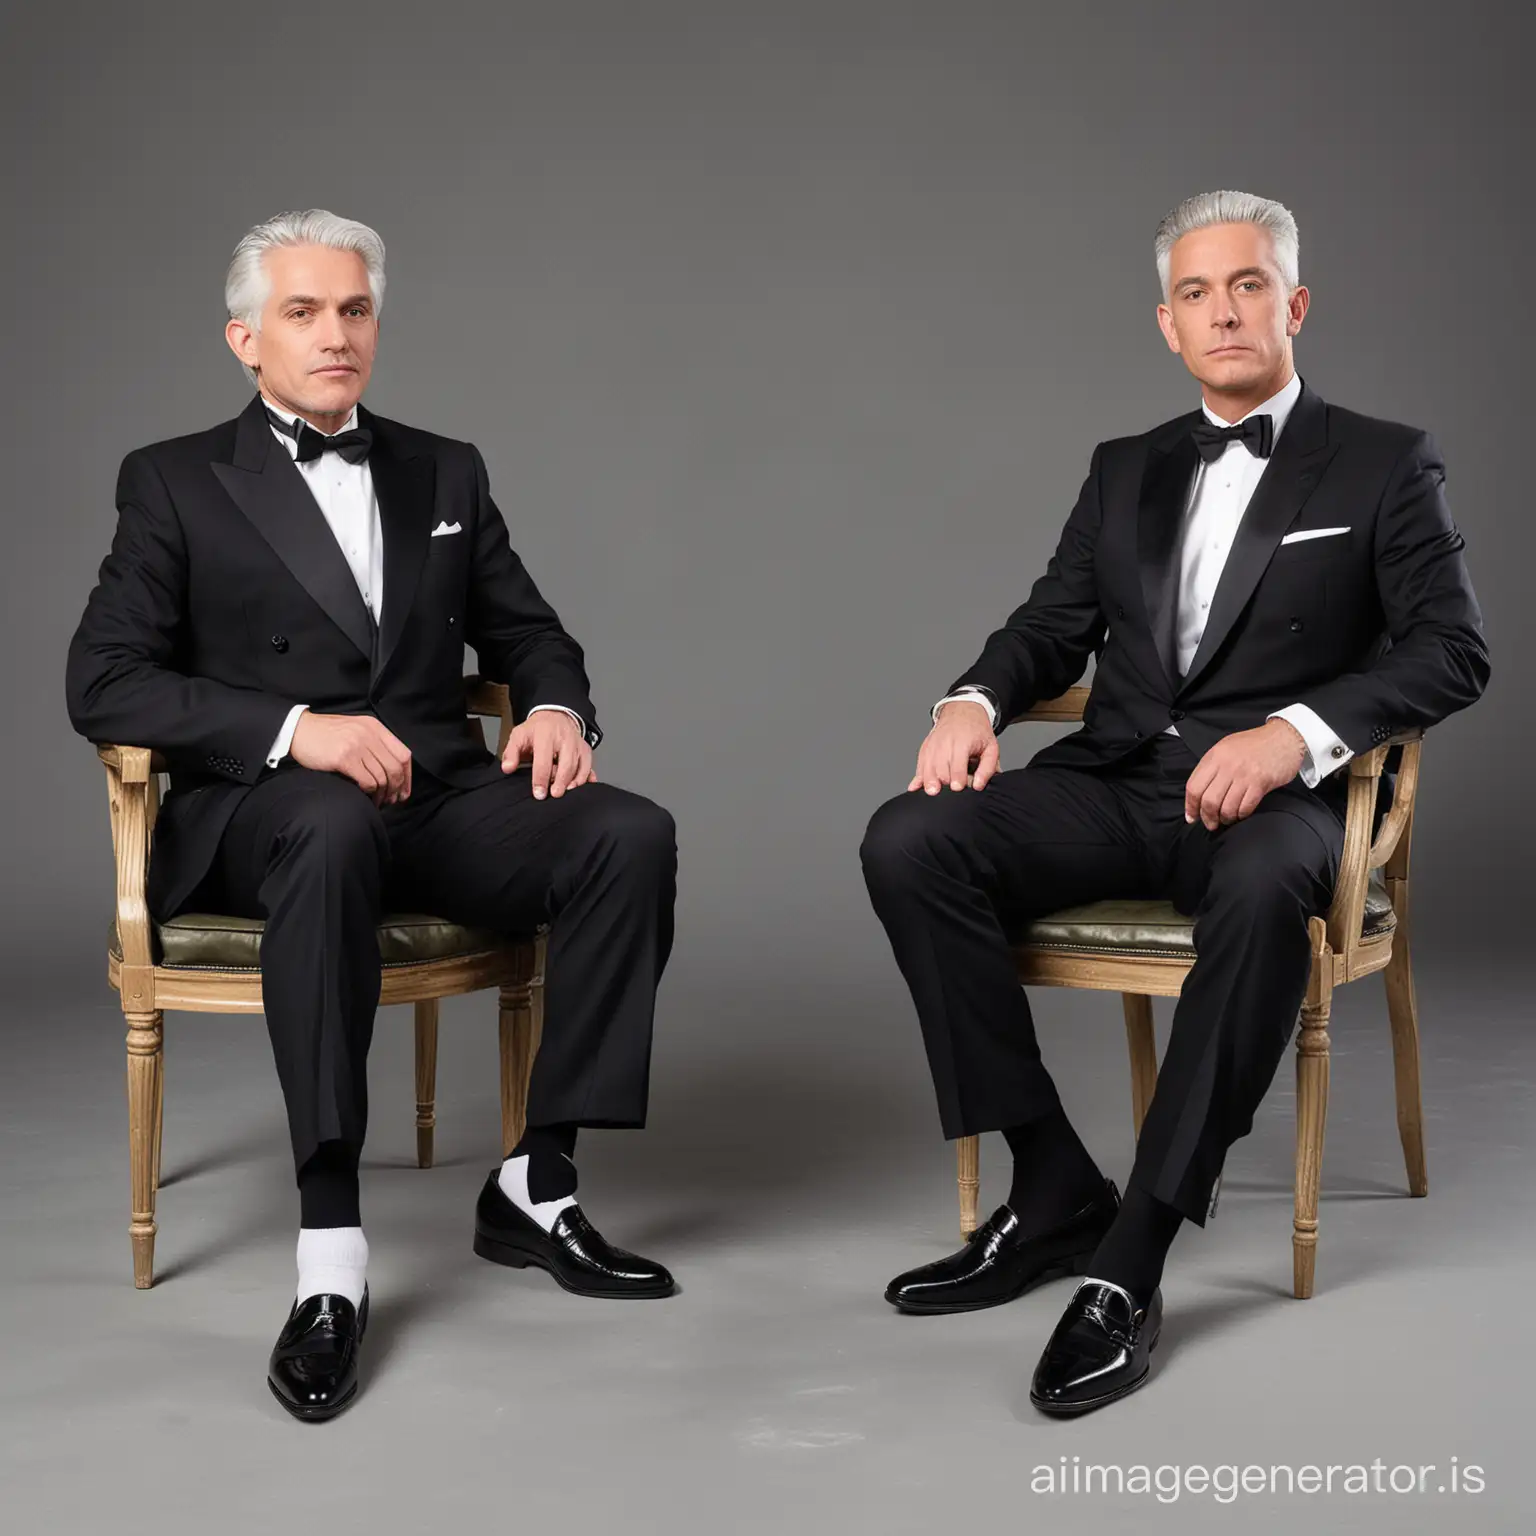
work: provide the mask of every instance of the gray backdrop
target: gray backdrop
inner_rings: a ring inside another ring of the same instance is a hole
[[[1426,1008],[1433,1171],[1464,1169],[1464,1190],[1411,1208],[1459,1211],[1473,1226],[1429,1238],[1393,1199],[1354,1261],[1358,1316],[1335,1319],[1357,1385],[1362,1365],[1404,1348],[1394,1329],[1358,1343],[1404,1293],[1383,1254],[1477,1253],[1494,1263],[1530,1146],[1519,1098],[1530,1084],[1516,979],[1529,855],[1527,431],[1531,28],[1523,4],[1293,4],[1239,14],[1153,4],[53,5],[6,19],[0,85],[7,237],[0,244],[8,553],[3,563],[9,724],[3,814],[6,1046],[1,1174],[16,1299],[103,1319],[53,1408],[100,1400],[93,1362],[106,1351],[119,1373],[96,1428],[183,1422],[177,1395],[146,1410],[141,1373],[158,1372],[195,1297],[209,1328],[244,1296],[235,1345],[192,1374],[206,1464],[255,1498],[256,1475],[231,1449],[251,1424],[269,1441],[267,1466],[290,1446],[254,1378],[280,1313],[293,1235],[279,1107],[261,1030],[238,1020],[171,1018],[168,1159],[207,1178],[171,1184],[160,1203],[162,1270],[175,1278],[130,1291],[116,999],[105,989],[102,947],[112,877],[102,773],[62,706],[63,652],[113,527],[112,487],[121,456],[234,414],[247,398],[220,334],[222,268],[251,222],[286,208],[322,205],[372,223],[388,243],[389,288],[370,405],[482,447],[515,544],[585,648],[606,737],[603,776],[645,792],[675,813],[682,857],[678,946],[662,995],[652,1132],[594,1144],[583,1164],[592,1210],[620,1238],[720,1277],[671,1306],[646,1412],[662,1394],[644,1475],[615,1449],[606,1476],[653,1475],[667,1505],[683,1470],[799,1445],[767,1409],[724,1404],[785,1342],[786,1318],[816,1313],[805,1264],[846,1301],[848,1328],[885,1325],[878,1288],[893,1270],[948,1246],[951,1166],[940,1141],[909,1003],[869,911],[855,853],[872,809],[901,791],[930,703],[1023,594],[1051,549],[1097,439],[1139,430],[1190,407],[1198,388],[1156,333],[1155,222],[1178,198],[1240,186],[1280,199],[1297,214],[1313,307],[1297,348],[1306,379],[1328,399],[1432,429],[1485,611],[1495,678],[1481,706],[1433,734],[1415,844],[1417,953]],[[880,1490],[887,1530],[994,1475],[1041,1431],[1018,1405],[1063,1295],[965,1334],[903,1329],[870,1341],[870,1370],[917,1346],[936,1377],[884,1381],[883,1455],[845,1473],[766,1483],[746,1530]],[[402,1210],[442,1223],[454,1270],[490,1306],[506,1283],[466,1268],[460,1227],[495,1141],[484,999],[454,1004],[444,1041],[444,1164],[435,1196],[368,1194],[395,1249],[422,1245]],[[1316,1335],[1361,1220],[1325,1200],[1318,1300],[1287,1313],[1288,1070],[1250,1143],[1258,1317],[1287,1314],[1290,1357]],[[1122,1177],[1130,1155],[1124,1057],[1113,999],[1054,995],[1040,1002],[1066,1094]],[[1363,1097],[1346,1102],[1336,1077],[1329,1171],[1400,1193],[1379,991],[1353,1006]],[[374,1142],[380,1174],[409,1190],[407,1067],[400,1028],[380,1028]],[[79,1487],[63,1488],[45,1413],[17,1483],[60,1522],[89,1526]],[[594,1394],[569,1406],[580,1422],[634,1390],[598,1372],[579,1339],[550,1378]],[[409,1354],[438,1314],[418,1293],[392,1379],[401,1397],[457,1379],[430,1353],[418,1386]],[[372,1398],[332,1432],[360,1449],[382,1431],[392,1372],[380,1367]],[[720,1328],[704,1384],[681,1368],[698,1342],[700,1289],[716,1296]],[[1192,1336],[1212,1379],[1256,1344],[1239,1328]],[[972,1403],[981,1427],[922,1435],[937,1402]],[[870,1423],[811,1433],[804,1456],[879,1439]],[[1046,738],[1024,727],[1004,737],[1004,765],[1018,765]],[[551,1511],[565,1439],[539,1445]],[[1152,1392],[1102,1434],[1168,1413]],[[605,1310],[599,1362],[632,1346]],[[477,1328],[445,1324],[443,1350],[476,1348]],[[419,1258],[421,1286],[446,1285],[441,1254]],[[734,1449],[709,1440],[711,1389]],[[59,1338],[34,1358],[41,1378],[57,1377]],[[528,1281],[555,1328],[575,1326]]]

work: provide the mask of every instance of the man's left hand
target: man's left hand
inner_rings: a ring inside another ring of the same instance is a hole
[[[1300,733],[1285,720],[1277,718],[1260,727],[1225,736],[1202,757],[1186,784],[1185,819],[1191,824],[1198,818],[1210,832],[1252,815],[1266,794],[1296,778],[1305,758],[1306,744]]]
[[[532,761],[532,791],[534,799],[543,799],[548,793],[559,799],[566,791],[596,780],[592,749],[583,738],[573,719],[562,710],[548,709],[535,712],[512,730],[501,759],[502,772],[511,774],[525,760]]]

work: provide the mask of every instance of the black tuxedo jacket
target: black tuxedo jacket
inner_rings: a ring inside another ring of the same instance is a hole
[[[538,703],[567,706],[587,721],[592,745],[599,739],[581,648],[565,631],[511,547],[503,518],[490,496],[484,462],[475,447],[358,411],[375,438],[369,458],[383,533],[384,593],[377,629],[335,537],[287,450],[275,440],[258,395],[240,416],[211,430],[137,450],[124,459],[117,488],[117,532],[69,650],[65,690],[71,722],[92,741],[130,742],[158,749],[168,759],[173,781],[156,829],[149,898],[157,914],[173,911],[206,873],[230,814],[266,769],[265,758],[292,705],[303,702],[322,713],[374,715],[408,747],[415,761],[449,784],[467,787],[499,776],[499,765],[466,725],[463,679],[465,644],[474,646],[482,673],[507,683],[519,719]]]
[[[1445,500],[1443,461],[1427,433],[1330,405],[1304,385],[1239,526],[1187,675],[1178,672],[1175,643],[1180,533],[1198,456],[1190,429],[1202,416],[1193,411],[1142,435],[1102,442],[1046,572],[954,687],[981,684],[999,699],[1002,722],[1079,681],[1091,654],[1098,656],[1082,729],[1045,748],[1033,761],[1089,767],[1111,763],[1173,723],[1198,757],[1228,733],[1261,725],[1269,713],[1298,701],[1311,707],[1355,754],[1366,751],[1400,728],[1427,727],[1477,700],[1490,674],[1481,616],[1462,557],[1463,542]],[[1338,526],[1348,533],[1282,544],[1287,533]]]

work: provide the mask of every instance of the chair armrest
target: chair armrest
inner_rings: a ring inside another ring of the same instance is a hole
[[[1081,722],[1090,691],[1088,686],[1076,685],[1057,697],[1039,702],[1016,717],[1009,723],[1017,723],[1029,721],[1044,722]]]
[[[149,774],[169,771],[167,763],[160,754],[150,749],[107,744],[98,744],[96,749],[99,757],[111,769],[115,769],[127,777],[132,773],[142,772],[146,780]],[[144,767],[139,767],[139,757],[133,754],[144,754]],[[132,782],[144,782],[141,778]],[[126,765],[132,764],[131,771]]]
[[[500,721],[496,751],[498,758],[504,753],[513,728],[512,710],[509,690],[506,684],[493,681],[476,674],[465,677],[466,703],[472,733],[483,741],[480,727],[475,717],[495,718]]]
[[[466,703],[468,714],[484,717],[506,719],[510,714],[510,699],[507,685],[489,680],[475,673],[465,677]]]
[[[1402,747],[1402,758],[1396,777],[1392,802],[1370,848],[1367,862],[1369,870],[1386,866],[1388,879],[1406,877],[1413,815],[1419,778],[1423,731],[1396,733],[1389,741],[1382,755],[1393,746]]]
[[[158,807],[156,756],[148,748],[103,743],[96,751],[106,767],[116,872],[116,922],[124,966],[149,968],[154,964],[151,928],[146,893],[148,866],[154,818]]]
[[[1365,896],[1371,870],[1388,865],[1388,882],[1406,875],[1424,731],[1417,728],[1393,734],[1386,742],[1350,760],[1344,843],[1334,897],[1326,919],[1330,949],[1344,960],[1344,980],[1353,979],[1354,955],[1360,944]],[[1372,835],[1380,778],[1388,754],[1395,747],[1402,748],[1402,762],[1396,776],[1392,803],[1373,840]]]

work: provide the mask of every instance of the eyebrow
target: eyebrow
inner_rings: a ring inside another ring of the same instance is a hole
[[[323,307],[324,301],[316,296],[297,294],[288,296],[283,299],[280,307],[285,308],[297,305],[312,307]],[[340,307],[344,308],[362,304],[372,304],[371,295],[359,292],[340,301]]]
[[[1229,275],[1228,281],[1251,276],[1268,277],[1269,273],[1263,268],[1258,266],[1250,266],[1238,270]],[[1213,286],[1211,279],[1200,276],[1188,276],[1175,283],[1175,291],[1180,291],[1189,286],[1194,285]]]

